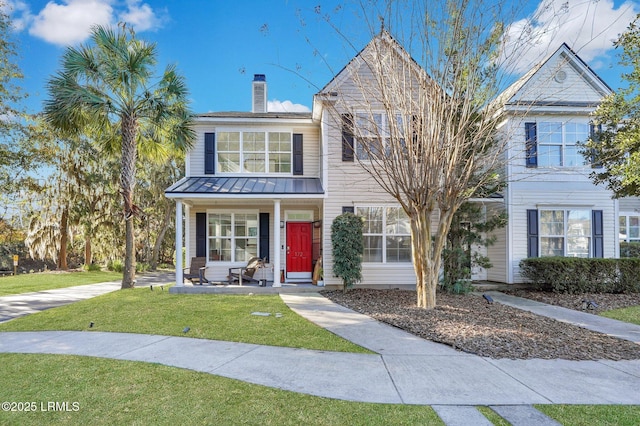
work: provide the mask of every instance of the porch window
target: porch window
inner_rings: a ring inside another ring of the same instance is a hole
[[[394,263],[411,262],[411,246],[410,225],[408,217],[400,207],[356,207],[356,214],[364,219],[364,227],[363,231],[364,245],[363,262],[386,263]]]
[[[258,213],[237,213],[219,212],[219,213],[208,213],[208,245],[209,261],[244,262],[258,255]]]
[[[292,134],[288,132],[238,131],[217,131],[216,169],[221,173],[274,173],[291,174],[292,166]]]
[[[590,210],[540,210],[540,256],[589,257],[591,252],[591,239],[592,235],[591,220],[592,215]]]

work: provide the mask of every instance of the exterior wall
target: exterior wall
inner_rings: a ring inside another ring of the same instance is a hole
[[[617,243],[616,228],[617,219],[615,205],[608,192],[594,190],[593,185],[577,184],[569,184],[560,182],[541,184],[536,182],[528,183],[514,184],[510,190],[511,194],[509,220],[509,227],[512,239],[510,247],[512,282],[517,283],[523,282],[519,272],[519,261],[527,257],[527,209],[570,208],[583,208],[593,210],[603,210],[604,238],[604,258],[616,257],[616,248]]]
[[[508,225],[503,228],[492,231],[492,235],[496,238],[495,243],[487,248],[487,254],[493,266],[486,271],[486,280],[504,283],[507,283],[507,270],[508,254],[507,235]],[[493,203],[487,207],[487,213],[490,214],[503,212],[506,207],[502,204]]]
[[[319,127],[315,124],[304,124],[288,122],[284,122],[281,124],[270,122],[255,122],[247,120],[245,122],[217,120],[215,123],[197,123],[194,127],[196,134],[196,139],[193,147],[188,154],[186,164],[186,176],[205,176],[204,166],[205,160],[204,134],[210,132],[216,132],[217,129],[233,130],[280,131],[290,131],[293,133],[299,133],[303,135],[303,169],[304,173],[302,177],[321,177],[320,166],[320,136]],[[260,174],[251,174],[257,176]]]
[[[323,227],[325,237],[323,255],[324,277],[326,285],[342,285],[341,280],[333,275],[333,259],[331,241],[331,225],[334,219],[341,214],[343,207],[386,205],[398,205],[392,197],[382,190],[366,171],[362,169],[357,160],[353,162],[342,162],[342,136],[340,126],[335,124],[337,120],[325,109],[324,119],[332,123],[326,126],[327,131],[323,136],[323,145],[327,147],[328,171],[328,177],[325,183],[326,199],[325,197]],[[363,263],[363,279],[361,283],[364,286],[377,286],[415,285],[416,279],[412,263]]]

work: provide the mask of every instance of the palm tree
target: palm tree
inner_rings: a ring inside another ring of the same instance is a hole
[[[188,106],[188,92],[184,78],[178,74],[174,66],[168,66],[156,83],[154,75],[157,54],[155,44],[136,39],[135,33],[125,24],[121,24],[117,31],[101,26],[93,26],[91,38],[93,44],[67,48],[62,59],[61,70],[49,80],[47,87],[50,97],[45,102],[44,112],[47,120],[53,127],[64,132],[89,134],[96,137],[108,152],[120,152],[120,188],[123,201],[125,224],[125,255],[122,288],[132,288],[135,282],[135,263],[134,218],[139,211],[134,202],[134,193],[138,152],[143,157],[152,158],[167,157],[173,151],[186,151],[192,144],[194,133],[190,126],[193,116]]]

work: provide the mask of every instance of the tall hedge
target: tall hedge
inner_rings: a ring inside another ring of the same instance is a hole
[[[577,294],[584,293],[625,293],[640,292],[640,258],[612,259],[590,258],[548,257],[523,259],[520,263],[521,276],[538,289],[548,291]]]
[[[334,274],[342,279],[344,291],[361,281],[362,260],[364,247],[363,242],[363,223],[361,218],[351,213],[347,212],[336,217],[333,222],[331,228],[331,236],[334,262],[333,267]]]

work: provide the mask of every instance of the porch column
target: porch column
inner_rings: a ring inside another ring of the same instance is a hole
[[[274,244],[273,262],[274,270],[274,278],[273,287],[281,287],[280,278],[280,266],[281,262],[280,258],[281,250],[281,232],[280,225],[281,217],[280,204],[280,200],[274,200],[273,230],[274,240],[273,238]]]
[[[176,286],[181,288],[184,284],[183,275],[182,245],[183,235],[183,204],[181,200],[177,200],[176,203],[175,231],[176,265]]]

